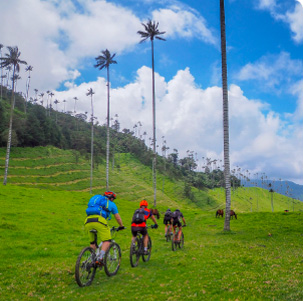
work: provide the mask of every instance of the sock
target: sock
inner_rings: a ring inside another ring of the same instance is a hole
[[[103,258],[105,254],[105,251],[103,250],[101,250],[100,253],[100,259],[104,259]]]
[[[148,250],[147,247],[144,247],[144,251],[147,251]]]

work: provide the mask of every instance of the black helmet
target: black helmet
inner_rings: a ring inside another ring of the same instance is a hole
[[[110,191],[106,191],[104,194],[104,196],[110,199],[112,198],[116,199],[116,194],[114,192]]]
[[[171,211],[170,207],[169,209],[168,207],[167,211]]]
[[[180,210],[178,209],[174,210],[180,212]]]

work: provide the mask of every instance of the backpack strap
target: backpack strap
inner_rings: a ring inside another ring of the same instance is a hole
[[[109,204],[109,200],[107,198],[107,203],[106,207],[104,206],[102,206],[102,209],[107,212],[110,213],[109,209],[108,208]]]

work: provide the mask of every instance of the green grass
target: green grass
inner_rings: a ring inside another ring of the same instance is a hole
[[[302,249],[303,239],[302,226],[303,216],[302,212],[289,213],[277,212],[241,213],[236,220],[231,220],[231,233],[222,232],[224,220],[215,218],[212,212],[206,212],[188,205],[182,207],[188,226],[184,229],[185,239],[185,248],[172,253],[170,244],[164,241],[164,227],[160,219],[158,229],[149,231],[153,241],[153,249],[151,260],[144,264],[141,259],[138,268],[131,268],[129,261],[130,227],[131,216],[137,204],[119,197],[116,202],[127,230],[117,233],[116,240],[122,248],[122,261],[120,270],[116,276],[108,278],[103,271],[97,271],[96,277],[92,285],[86,288],[79,288],[74,279],[74,267],[78,253],[88,242],[83,226],[89,193],[57,191],[29,188],[7,185],[1,189],[0,196],[1,214],[0,221],[1,253],[0,270],[0,299],[5,300],[40,299],[52,299],[85,300],[89,299],[122,300],[144,299],[149,300],[186,300],[190,299],[207,300],[299,300],[303,297],[303,270]],[[166,208],[162,204],[160,212]],[[117,225],[112,220],[110,225]]]
[[[232,207],[238,214],[238,220],[231,220],[231,232],[223,232],[224,219],[215,217],[215,209],[224,207],[225,197],[222,189],[200,191],[193,188],[194,201],[183,198],[184,183],[165,178],[163,192],[162,187],[163,179],[158,173],[157,207],[162,214],[158,229],[149,231],[153,241],[152,259],[146,263],[140,262],[138,268],[131,268],[129,261],[130,225],[132,214],[141,199],[145,198],[152,203],[153,197],[151,170],[126,153],[116,158],[120,168],[110,169],[110,188],[118,194],[117,204],[122,218],[127,229],[118,233],[116,239],[122,250],[121,268],[116,276],[108,278],[103,271],[98,271],[93,284],[86,288],[79,288],[74,279],[74,267],[79,251],[89,243],[83,227],[86,206],[89,198],[89,161],[74,152],[49,147],[45,148],[13,148],[7,186],[2,186],[0,192],[0,300],[51,300],[55,299],[82,300],[92,299],[119,300],[192,300],[301,300],[303,296],[303,264],[302,255],[303,233],[302,228],[303,204],[274,193],[274,213],[271,212],[271,197],[267,191],[259,188],[241,188],[232,193]],[[171,246],[164,239],[163,213],[167,207],[181,209],[187,221],[188,227],[184,229],[185,239],[185,248],[172,253]],[[105,190],[105,168],[103,164],[94,170],[93,193],[99,193]],[[0,174],[3,178],[5,150],[0,148]],[[116,225],[115,221],[111,221],[110,225]],[[285,213],[286,208],[292,212]]]

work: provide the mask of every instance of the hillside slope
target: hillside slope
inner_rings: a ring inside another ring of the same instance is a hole
[[[8,183],[25,187],[34,187],[48,190],[90,192],[90,159],[73,150],[64,150],[49,146],[51,147],[19,148],[12,148],[9,167]],[[115,163],[111,162],[109,177],[110,189],[116,192],[121,199],[128,201],[138,201],[144,198],[153,204],[152,173],[150,168],[142,164],[131,155],[117,153],[115,157]],[[174,180],[157,173],[157,206],[163,212],[165,208],[179,206],[184,207],[190,204],[204,211],[214,212],[219,208],[225,208],[225,199],[224,190],[219,188],[212,190],[201,190],[191,187],[191,191],[193,196],[191,200],[184,197],[184,182]],[[260,188],[239,188],[232,192],[232,208],[238,212],[272,211],[271,196],[268,191]],[[286,209],[294,211],[303,210],[303,203],[291,199],[274,192],[273,199],[274,211],[282,211]],[[93,173],[92,194],[102,193],[106,188],[105,173],[105,161],[95,167]],[[5,160],[5,149],[0,147],[0,181],[3,180]]]

